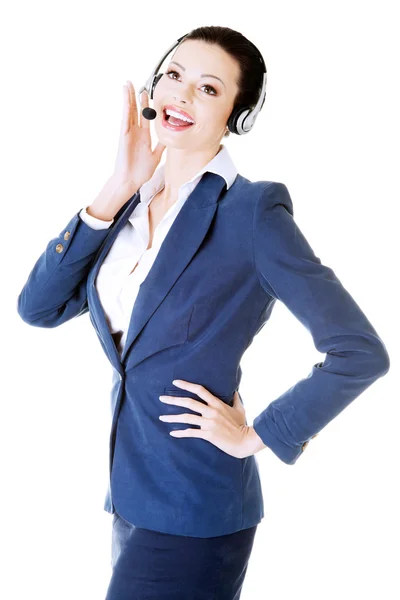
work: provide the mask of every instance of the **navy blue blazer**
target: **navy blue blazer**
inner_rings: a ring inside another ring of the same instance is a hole
[[[159,402],[159,395],[186,396],[205,403],[201,398],[170,383],[176,378],[199,383],[230,406],[242,375],[240,363],[244,353],[269,318],[276,300],[283,302],[311,334],[317,350],[326,354],[324,361],[313,365],[309,374],[268,405],[252,424],[259,436],[281,461],[293,466],[310,440],[368,387],[390,369],[389,355],[377,332],[330,267],[323,265],[294,221],[292,200],[284,183],[264,181],[252,182],[239,174],[228,192],[223,177],[207,171],[182,207],[166,237],[135,301],[123,355],[119,356],[95,288],[95,278],[110,247],[140,199],[140,190],[120,209],[110,229],[92,230],[76,213],[38,259],[17,299],[18,314],[29,325],[51,328],[88,312],[113,373],[111,395],[112,420],[109,447],[109,483],[103,509],[112,514],[116,511],[138,527],[187,536],[208,537],[228,534],[258,524],[265,514],[256,456],[236,459],[202,438],[173,438],[168,431],[187,428],[187,424],[160,422],[159,414],[180,414],[183,408]]]

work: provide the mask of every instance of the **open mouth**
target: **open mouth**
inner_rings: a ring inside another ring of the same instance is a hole
[[[190,128],[194,124],[179,118],[172,115],[167,114],[165,109],[163,109],[163,125],[169,129],[176,130],[184,130]]]

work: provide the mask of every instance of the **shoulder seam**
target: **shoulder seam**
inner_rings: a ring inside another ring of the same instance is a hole
[[[268,293],[262,285],[259,270],[258,271],[255,255],[254,233],[255,229],[255,221],[257,210],[258,204],[265,190],[267,189],[277,182],[270,182],[264,187],[263,187],[261,191],[256,200],[254,210],[253,216],[252,233],[252,249],[253,267],[257,275],[258,280],[260,285],[264,292]],[[269,281],[265,278],[270,288],[274,292],[274,296],[268,295],[279,299],[279,297],[272,286]]]

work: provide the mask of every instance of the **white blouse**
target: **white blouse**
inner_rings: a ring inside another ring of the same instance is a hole
[[[227,184],[227,190],[233,183],[238,173],[225,145],[221,144],[220,149],[213,159],[193,177],[179,188],[178,200],[171,206],[155,229],[151,248],[147,249],[149,242],[149,227],[148,208],[153,197],[164,188],[164,174],[165,164],[159,165],[151,178],[140,187],[140,201],[117,236],[100,268],[95,281],[96,288],[112,335],[119,353],[122,354],[125,344],[132,311],[141,284],[145,279],[153,264],[163,241],[184,203],[196,186],[205,172],[210,171],[223,176]],[[91,216],[84,207],[79,214],[80,218],[89,226],[95,229],[104,229],[110,227],[114,220],[106,221]]]

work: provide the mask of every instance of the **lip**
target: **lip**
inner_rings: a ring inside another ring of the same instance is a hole
[[[164,112],[166,109],[170,109],[175,111],[185,117],[189,119],[195,123],[193,116],[188,113],[184,111],[180,108],[174,105],[166,104],[168,105],[164,105],[163,110]]]

